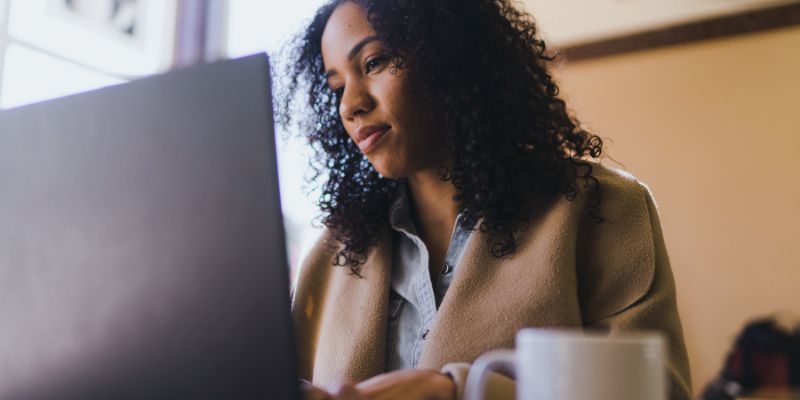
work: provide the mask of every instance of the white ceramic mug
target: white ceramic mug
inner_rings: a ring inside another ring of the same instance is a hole
[[[503,350],[488,352],[476,360],[468,375],[464,396],[464,400],[481,400],[484,396],[487,372],[496,371],[508,372],[516,378],[517,400],[666,400],[666,390],[664,363],[665,342],[660,335],[648,333],[614,336],[578,332],[536,329],[523,329],[516,335],[516,350]]]

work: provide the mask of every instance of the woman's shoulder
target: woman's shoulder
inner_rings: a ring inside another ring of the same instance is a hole
[[[623,170],[606,166],[597,162],[587,162],[587,166],[591,169],[591,177],[595,179],[598,187],[601,203],[612,204],[620,204],[646,206],[645,201],[652,198],[652,194],[648,186],[628,171]],[[579,178],[579,180],[584,180],[583,184],[579,184],[583,189],[584,194],[591,194],[586,192],[592,189],[593,185],[587,183],[585,178]]]
[[[578,201],[576,206],[587,212],[584,218],[580,218],[583,232],[587,230],[595,234],[617,239],[627,236],[632,236],[641,241],[650,236],[656,231],[660,231],[660,223],[655,201],[649,187],[632,174],[624,170],[608,167],[596,162],[588,163],[591,170],[590,178],[579,178],[578,187],[582,201]],[[600,218],[591,218],[592,213]]]
[[[594,162],[582,162],[577,171],[576,190],[575,198],[562,195],[538,199],[531,203],[532,209],[524,230],[520,232],[518,246],[521,252],[519,257],[539,257],[543,248],[554,249],[559,255],[574,260],[580,300],[586,321],[594,321],[614,314],[629,307],[644,296],[650,288],[654,278],[657,259],[656,246],[661,244],[660,225],[654,203],[648,187],[631,173]]]
[[[571,194],[534,195],[527,201],[523,212],[528,220],[543,219],[558,220],[560,224],[565,224],[576,227],[595,224],[599,221],[609,222],[613,225],[620,220],[632,222],[631,216],[636,216],[637,222],[645,218],[655,206],[649,187],[632,174],[624,170],[610,167],[594,161],[581,161],[576,167],[575,191]]]
[[[656,205],[649,187],[639,179],[629,172],[624,170],[606,166],[597,162],[586,162],[577,170],[576,188],[577,192],[573,199],[562,197],[559,202],[562,206],[558,208],[571,213],[576,212],[583,216],[574,222],[580,221],[581,225],[595,225],[599,221],[603,221],[606,225],[619,226],[619,224],[634,225],[640,225],[652,219],[657,212]]]
[[[592,174],[598,181],[600,194],[599,215],[602,220],[598,223],[589,219],[577,230],[577,254],[581,291],[587,319],[591,320],[608,316],[628,307],[644,296],[649,290],[653,282],[657,263],[669,269],[666,255],[656,254],[656,249],[664,245],[657,211],[649,187],[629,172],[604,166],[598,163],[591,163]]]

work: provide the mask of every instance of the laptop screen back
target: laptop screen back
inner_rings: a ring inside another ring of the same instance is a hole
[[[272,120],[268,60],[260,55],[198,67],[66,98],[0,112],[0,396],[0,400],[145,399],[296,399],[296,371],[289,311],[288,276],[278,190]]]

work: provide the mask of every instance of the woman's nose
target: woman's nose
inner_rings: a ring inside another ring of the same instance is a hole
[[[340,114],[343,119],[353,120],[356,116],[369,113],[374,107],[374,100],[367,89],[361,85],[356,84],[346,85],[340,104]]]

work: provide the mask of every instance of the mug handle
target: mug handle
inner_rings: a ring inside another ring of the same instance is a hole
[[[514,350],[494,350],[486,353],[478,358],[470,369],[466,381],[464,395],[464,400],[482,400],[485,393],[486,376],[489,372],[493,372],[501,369],[512,373],[516,376],[516,358]]]

